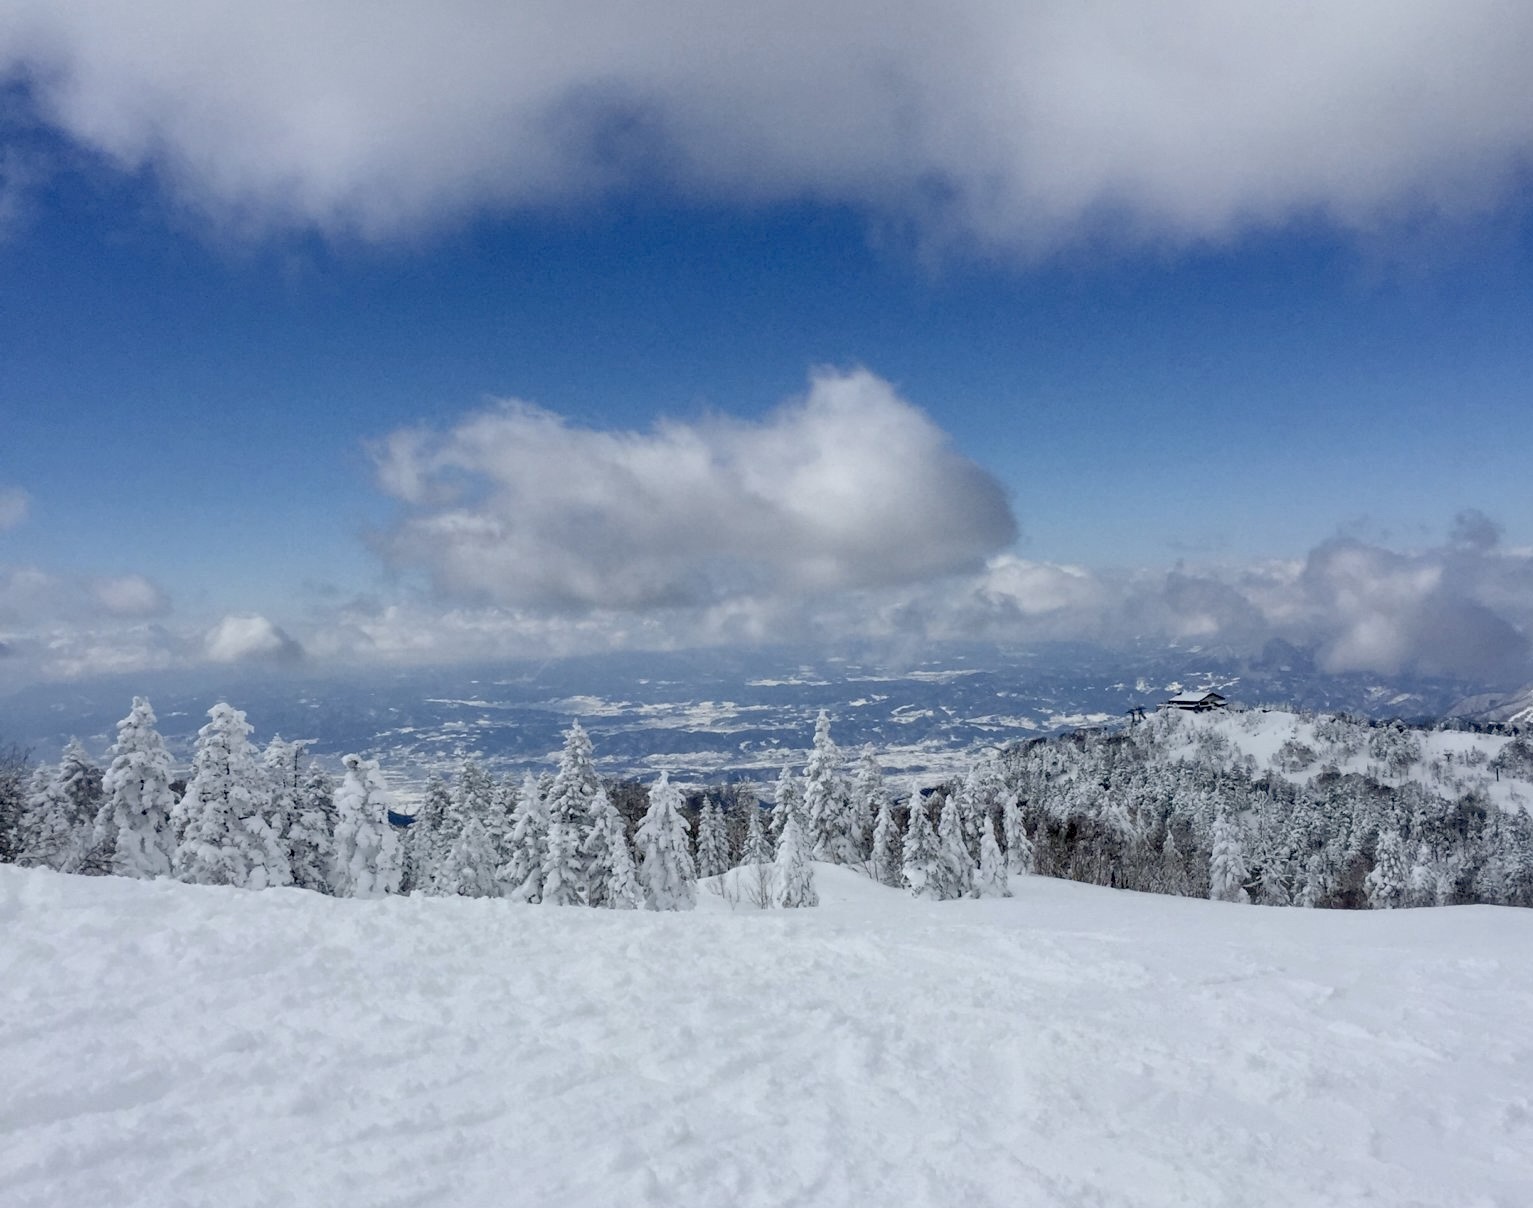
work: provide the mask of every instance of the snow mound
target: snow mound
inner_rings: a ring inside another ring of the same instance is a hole
[[[1253,909],[1021,877],[1013,900],[922,902],[818,865],[819,909],[732,911],[705,887],[698,912],[674,914],[527,907],[496,899],[333,900],[297,890],[242,891],[0,868],[0,1183],[7,1208],[199,1205],[896,1205],[1525,1205],[1533,1200],[1533,912],[1477,907],[1359,913]]]

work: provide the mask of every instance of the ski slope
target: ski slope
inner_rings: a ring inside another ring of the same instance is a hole
[[[1031,877],[1004,901],[921,903],[840,869],[818,866],[821,909],[757,912],[705,891],[698,912],[678,916],[519,906],[503,900],[332,900],[294,890],[242,891],[0,868],[0,1197],[8,1208],[102,1206],[721,1205],[869,1206],[1364,1205],[1526,1208],[1533,1188],[1533,912],[1483,907],[1356,913],[1275,910],[1145,896]]]

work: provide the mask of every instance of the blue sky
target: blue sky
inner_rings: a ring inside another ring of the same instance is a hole
[[[1171,4],[1162,29],[1117,3],[1076,29],[1049,6],[901,4],[905,33],[865,30],[831,6],[768,5],[734,29],[677,3],[616,51],[589,34],[626,18],[599,0],[555,10],[541,34],[499,29],[493,8],[404,6],[368,47],[343,36],[366,12],[345,2],[295,8],[252,43],[249,17],[156,0],[132,37],[107,7],[13,4],[0,14],[0,280],[0,413],[0,638],[18,680],[226,657],[460,658],[538,650],[891,633],[914,624],[923,637],[1298,639],[1318,646],[1338,669],[1520,670],[1533,603],[1526,468],[1533,430],[1533,99],[1493,5],[1414,3],[1391,10],[1393,39],[1367,27],[1364,3],[1313,44],[1224,5]],[[798,455],[883,499],[901,482],[928,499],[862,514],[820,478],[740,497],[743,469]],[[1015,47],[1027,70],[981,55],[969,81],[921,30]],[[631,484],[599,499],[533,483],[548,462]],[[698,443],[709,451],[686,489],[652,463]],[[1479,635],[1450,666],[1431,663],[1445,626]],[[545,83],[506,85],[511,74],[547,61]],[[502,56],[472,54],[454,29],[471,29]],[[391,82],[425,76],[433,86],[403,101]],[[846,450],[888,420],[888,446]],[[541,420],[495,410],[507,398],[534,405]],[[689,499],[717,521],[693,526]]]

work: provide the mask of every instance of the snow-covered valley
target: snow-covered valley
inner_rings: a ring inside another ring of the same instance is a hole
[[[818,864],[819,909],[752,911],[702,887],[694,913],[534,908],[505,900],[419,897],[348,901],[290,889],[259,892],[0,867],[0,1058],[8,1086],[0,1116],[0,1183],[8,1206],[326,1205],[1428,1205],[1521,1208],[1533,1198],[1533,911],[1482,907],[1366,912],[1276,910],[1115,891],[1041,877],[1015,878],[1013,899],[924,902],[841,868]]]

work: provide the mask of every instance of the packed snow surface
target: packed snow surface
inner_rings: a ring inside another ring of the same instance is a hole
[[[334,900],[296,890],[245,891],[69,876],[0,866],[0,1196],[8,1207],[100,1205],[816,1205],[1437,1205],[1526,1208],[1533,1187],[1533,912],[1482,907],[1348,913],[1232,906],[1022,877],[1013,900],[920,902],[841,869],[817,865],[821,908],[763,912],[707,889],[693,914],[610,912],[461,899]]]

